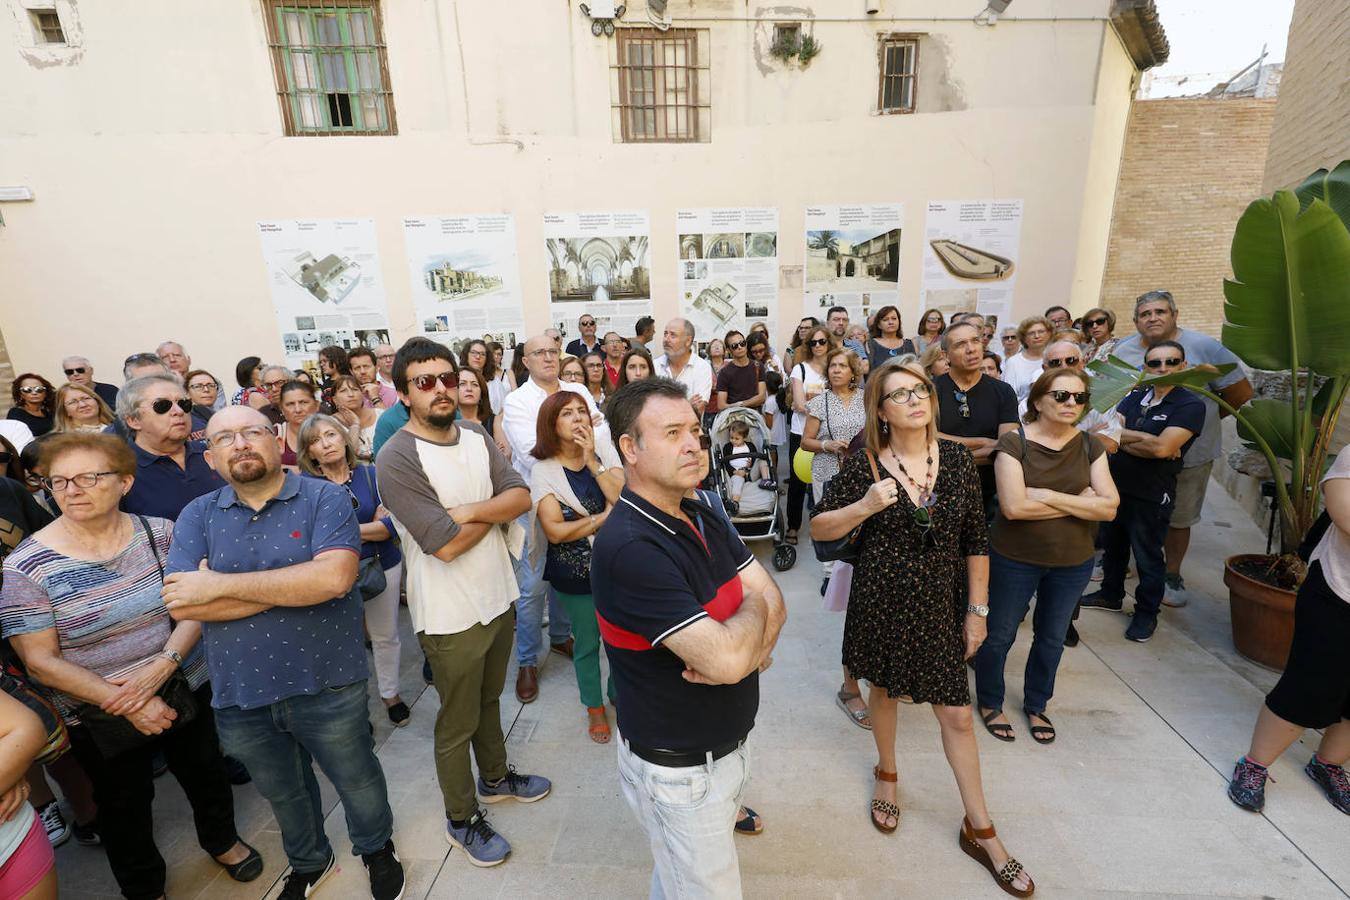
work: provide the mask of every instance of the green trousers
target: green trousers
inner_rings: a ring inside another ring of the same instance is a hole
[[[574,643],[573,664],[582,704],[587,707],[601,707],[604,702],[601,692],[600,636],[593,598],[590,594],[580,595],[568,594],[555,590],[555,594],[564,607],[572,623]],[[612,672],[607,685],[608,696],[613,701],[615,694]]]
[[[432,669],[435,686],[440,696],[440,708],[434,728],[434,757],[447,817],[461,822],[478,810],[475,782],[470,760],[470,744],[483,780],[495,781],[507,775],[507,757],[499,707],[514,638],[514,621],[509,609],[486,625],[476,623],[465,631],[447,635],[417,634]]]

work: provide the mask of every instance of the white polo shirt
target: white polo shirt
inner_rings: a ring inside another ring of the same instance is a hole
[[[664,354],[655,358],[653,362],[655,373],[659,376],[673,379],[685,385],[690,396],[699,395],[705,403],[711,399],[713,387],[713,377],[710,363],[705,359],[696,355],[691,355],[678,375],[672,373],[668,357]]]

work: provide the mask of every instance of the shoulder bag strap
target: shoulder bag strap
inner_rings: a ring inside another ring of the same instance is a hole
[[[1019,459],[1021,463],[1025,464],[1027,453],[1027,440],[1023,426],[1019,421],[1018,426],[1018,432],[1021,439],[1021,450]]]
[[[864,448],[864,452],[868,460],[871,471],[873,477],[874,483],[880,481],[876,458],[870,449]]]
[[[148,524],[147,520],[143,515],[137,514],[136,517],[145,533],[162,582],[164,581],[165,573],[163,565],[155,542],[155,538]]]

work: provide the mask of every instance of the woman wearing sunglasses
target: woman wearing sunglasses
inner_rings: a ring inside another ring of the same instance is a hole
[[[1070,622],[1093,568],[1096,523],[1113,519],[1119,500],[1104,447],[1077,426],[1090,400],[1088,378],[1079,372],[1059,367],[1047,370],[1031,386],[1022,428],[999,437],[994,462],[999,507],[991,532],[988,638],[975,659],[976,687],[981,717],[990,733],[1002,742],[1015,740],[1014,731],[1003,712],[1005,662],[1034,594],[1033,641],[1028,653],[1022,695],[1032,739],[1041,744],[1053,743],[1057,732],[1045,712],[1054,690],[1054,683]]]
[[[897,704],[902,695],[932,706],[965,809],[959,842],[962,849],[987,868],[1007,892],[1026,897],[1035,889],[1031,879],[998,840],[984,800],[965,664],[984,639],[989,574],[987,537],[978,475],[970,452],[957,443],[937,437],[938,398],[932,382],[917,364],[890,362],[875,372],[865,388],[866,452],[852,454],[828,485],[811,521],[814,537],[823,540],[842,538],[861,525],[861,544],[845,619],[843,662],[854,677],[870,682],[869,707],[878,756],[869,819],[883,833],[894,832],[900,821],[896,752]]]
[[[1106,360],[1121,340],[1113,335],[1116,322],[1115,313],[1102,308],[1093,308],[1083,315],[1082,328],[1086,341],[1084,346],[1086,363],[1100,359]]]
[[[12,407],[7,414],[7,419],[16,420],[26,425],[34,437],[40,437],[53,429],[55,422],[55,391],[52,384],[36,373],[24,373],[15,378],[11,386]]]
[[[794,458],[800,445],[808,414],[807,403],[827,389],[826,365],[828,359],[837,346],[831,332],[823,326],[816,325],[811,327],[794,352],[791,378],[792,414],[789,431],[789,461]],[[797,477],[794,467],[789,479],[786,542],[796,545],[802,518],[802,503],[810,497],[807,483]]]

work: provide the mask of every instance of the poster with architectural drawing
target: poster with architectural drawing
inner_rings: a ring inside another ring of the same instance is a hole
[[[514,220],[511,214],[405,217],[404,222],[405,245],[410,269],[414,307],[420,332],[457,350],[466,340],[486,338],[510,347],[524,330]]]
[[[765,321],[771,334],[777,334],[778,302],[778,210],[774,208],[706,208],[676,211],[678,251],[677,275],[683,315],[694,324],[697,342],[702,344],[733,329],[746,332],[753,322]]]
[[[900,245],[903,222],[903,203],[827,206],[807,206],[805,213],[806,239],[803,316],[814,316],[823,321],[829,308],[836,305],[848,308],[851,322],[864,323],[867,317],[881,307],[898,304],[899,290]]]
[[[923,255],[922,309],[937,308],[948,318],[956,312],[975,311],[1006,324],[1010,322],[1020,240],[1023,200],[929,201],[926,214]]]
[[[267,278],[279,324],[285,363],[296,368],[314,368],[318,349],[333,344],[350,350],[363,343],[370,345],[388,340],[388,317],[385,290],[379,265],[373,219],[259,220],[258,227]]]
[[[544,213],[544,231],[550,305],[550,324],[561,331],[566,342],[579,335],[577,320],[584,313],[596,317],[598,335],[614,330],[625,336],[633,336],[636,319],[651,314],[650,267],[650,225],[647,211],[619,211]]]

